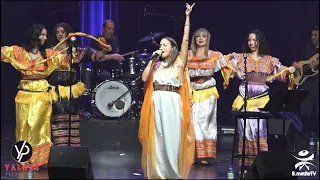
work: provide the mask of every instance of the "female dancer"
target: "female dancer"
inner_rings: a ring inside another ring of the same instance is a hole
[[[245,71],[244,68],[244,61],[247,57],[247,74],[248,86],[247,111],[254,111],[258,112],[259,108],[263,108],[269,100],[269,94],[268,96],[269,86],[265,83],[270,83],[276,79],[284,82],[290,77],[291,82],[292,80],[292,73],[296,70],[292,66],[288,68],[280,63],[279,59],[269,55],[269,47],[266,39],[263,33],[257,29],[248,34],[248,36],[243,48],[244,53],[237,53],[229,54],[230,58],[228,62],[228,66],[226,71],[221,71],[225,81],[225,89],[227,86],[230,79],[235,75],[241,80],[244,80]],[[239,145],[238,150],[241,155],[242,151],[243,138],[246,137],[245,146],[245,154],[253,155],[257,155],[257,140],[258,136],[257,132],[257,119],[248,119],[246,123],[246,134],[243,136],[243,128],[244,124],[243,119],[239,119],[238,122]],[[244,111],[245,82],[243,81],[238,89],[240,93],[234,101],[232,105],[232,110],[237,111]],[[266,121],[261,118],[259,125],[259,133],[260,151],[267,151],[268,147],[267,142]],[[245,165],[248,166],[252,163],[254,159],[245,159]],[[289,83],[289,89],[291,89],[293,84],[292,82]]]
[[[146,87],[139,128],[139,137],[142,147],[142,168],[145,178],[152,179],[176,179],[187,178],[192,165],[194,154],[194,131],[192,123],[191,114],[190,95],[187,68],[185,68],[187,60],[189,34],[190,28],[190,14],[194,5],[186,4],[186,18],[180,55],[177,44],[175,40],[169,37],[163,38],[160,43],[160,49],[153,54],[157,53],[161,56],[156,60],[150,61],[143,73],[142,77]]]
[[[29,29],[26,40],[25,47],[13,46],[5,46],[1,47],[1,62],[9,63],[22,74],[22,79],[18,86],[19,90],[15,98],[16,108],[16,128],[15,133],[16,137],[16,141],[26,141],[31,144],[33,151],[31,159],[25,163],[30,164],[36,167],[48,164],[49,151],[52,145],[51,141],[50,120],[52,112],[52,103],[58,99],[54,91],[46,79],[55,69],[59,68],[70,69],[70,56],[61,54],[57,51],[46,49],[47,33],[46,27],[40,24],[34,24]],[[40,62],[48,58],[48,60],[43,63]]]
[[[59,97],[57,102],[53,103],[53,113],[51,119],[51,125],[54,145],[63,146],[68,145],[69,141],[69,114],[70,92],[70,85],[72,86],[71,89],[72,93],[71,102],[71,127],[70,146],[81,146],[80,137],[80,128],[79,105],[79,97],[85,92],[86,88],[84,83],[77,81],[79,80],[77,71],[75,67],[76,66],[72,66],[71,77],[71,82],[70,79],[70,71],[61,68],[57,69],[48,77],[48,81],[50,85],[55,86],[55,90]],[[77,48],[73,50],[76,62],[91,61],[97,61],[101,59],[109,49],[102,51],[96,52],[89,48]],[[69,24],[63,22],[55,25],[53,29],[53,41],[54,45],[56,45],[66,38],[73,30]],[[56,47],[60,51],[64,54],[68,52],[63,50],[69,46],[71,40],[67,40]]]
[[[214,73],[220,70],[224,67],[226,61],[223,57],[221,52],[209,50],[211,36],[208,30],[201,28],[194,32],[191,43],[191,50],[189,50],[188,66],[191,84],[193,90],[192,95],[192,111],[195,134],[195,159],[199,159],[202,164],[209,164],[207,162],[216,158],[217,123],[217,100],[219,96],[218,92],[215,86],[217,81],[212,77]],[[219,62],[223,60],[223,64]]]

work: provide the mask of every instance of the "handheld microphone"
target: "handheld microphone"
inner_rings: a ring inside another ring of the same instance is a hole
[[[71,43],[71,45],[73,45],[74,47],[76,40],[76,39],[73,35],[70,39]]]
[[[76,42],[76,38],[73,36],[70,38],[70,42],[68,52],[70,54],[72,54],[72,50],[74,46],[75,47]]]
[[[157,52],[152,55],[150,59],[151,60],[158,58],[163,52],[164,54],[164,49],[163,51],[162,49],[160,54]]]

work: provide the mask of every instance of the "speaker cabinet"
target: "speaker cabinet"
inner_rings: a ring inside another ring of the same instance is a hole
[[[245,177],[245,179],[297,179],[297,177],[292,176],[292,171],[295,171],[295,163],[297,163],[296,159],[293,156],[291,152],[285,151],[281,151],[283,152],[262,152],[259,154],[251,165],[248,172]]]
[[[48,165],[48,169],[49,179],[93,179],[93,175],[89,151],[88,147],[84,146],[77,147],[67,146],[52,146],[51,148]]]
[[[283,119],[269,119],[268,122],[268,138],[267,136],[268,147],[269,151],[289,151],[296,152],[301,150],[306,147],[308,143],[307,139],[303,138],[302,133],[299,132],[293,123],[289,120],[285,119],[285,123],[284,134],[283,131]]]

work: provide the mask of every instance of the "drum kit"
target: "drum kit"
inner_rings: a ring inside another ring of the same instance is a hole
[[[151,57],[151,53],[148,53],[146,48],[144,52],[139,54],[138,51],[134,51],[121,55],[125,58],[120,62],[121,68],[119,69],[115,69],[111,71],[111,78],[100,83],[96,79],[99,75],[101,71],[88,68],[80,68],[80,81],[84,83],[87,87],[87,90],[81,98],[81,110],[80,114],[87,117],[115,119],[128,118],[139,118],[143,100],[144,84],[141,78],[141,76]],[[157,43],[153,40],[164,35],[163,31],[162,33],[153,33],[139,40],[139,44],[141,42],[152,41],[153,45]],[[130,55],[130,58],[126,57]]]

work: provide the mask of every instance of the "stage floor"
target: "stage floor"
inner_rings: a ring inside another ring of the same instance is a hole
[[[90,155],[94,177],[96,179],[143,179],[140,162],[141,156],[141,147],[137,137],[139,122],[133,119],[119,120],[113,120],[81,119],[81,139],[82,145],[89,147]],[[218,142],[217,153],[217,159],[210,165],[193,165],[188,179],[226,179],[231,155],[232,139],[232,135],[219,135],[222,137],[221,142]],[[14,143],[14,127],[5,127],[1,126],[1,179],[26,179],[26,173],[6,173],[4,164],[12,164],[14,161],[11,156],[11,147]],[[35,175],[34,179],[48,179],[48,173],[47,169],[40,169]],[[315,178],[319,179],[319,157],[317,154],[316,159],[317,174]],[[237,177],[239,168],[237,165],[237,159],[235,159],[235,176]]]

